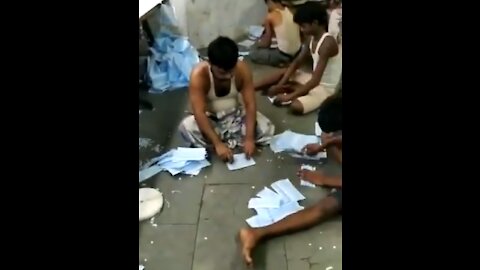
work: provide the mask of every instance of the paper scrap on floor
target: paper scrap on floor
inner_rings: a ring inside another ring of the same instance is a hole
[[[249,48],[256,43],[255,42],[255,41],[249,39],[245,39],[247,40],[244,40],[238,43],[238,45],[248,48]]]
[[[212,165],[206,159],[207,152],[205,148],[185,148],[179,147],[179,148],[170,150],[162,155],[152,159],[139,171],[139,183],[157,174],[162,171],[168,171],[172,175],[176,175],[182,173],[189,175],[198,175],[203,168]]]
[[[267,97],[272,104],[273,104],[276,98],[276,96],[272,97],[268,97],[267,95]],[[287,101],[285,102],[284,102],[280,105],[288,105],[292,103],[292,101]]]
[[[152,145],[153,144],[153,140],[148,138],[143,138],[139,137],[139,149],[146,148]]]
[[[316,185],[308,181],[301,179],[300,181],[300,185],[314,188],[316,187]],[[301,167],[301,170],[306,170],[315,171],[316,169],[315,167],[308,165],[303,164]]]
[[[327,158],[327,153],[325,152],[320,152],[317,154],[312,156],[310,155],[304,154],[306,153],[301,154],[291,153],[290,155],[295,158],[303,159],[308,160],[319,160],[323,158]]]
[[[317,136],[321,136],[322,132],[322,130],[319,125],[318,122],[315,122],[315,135]]]
[[[275,191],[271,190],[270,188],[266,187],[257,193],[256,197],[249,199],[248,208],[254,208],[257,214],[247,219],[246,220],[250,227],[254,228],[267,226],[305,208],[298,204],[298,201],[306,198],[293,186],[289,179],[283,179],[270,184]]]
[[[144,266],[143,265],[139,265],[139,270],[143,270],[144,268]]]
[[[326,153],[322,152],[314,156],[309,156],[302,152],[302,149],[308,144],[316,144],[320,143],[320,138],[314,135],[307,135],[296,133],[288,130],[280,134],[275,135],[270,142],[270,146],[271,150],[275,153],[284,152],[288,152],[292,156],[296,158],[300,158],[314,160],[318,160],[322,158],[326,157]]]
[[[254,40],[255,40],[261,37],[263,33],[265,28],[263,26],[255,25],[251,25],[250,27],[249,25],[248,31],[249,35],[249,39]]]
[[[240,153],[242,154],[237,154],[233,155],[233,163],[227,163],[227,166],[229,170],[237,170],[245,168],[251,166],[255,165],[257,163],[252,159],[254,158],[247,159],[245,153]]]

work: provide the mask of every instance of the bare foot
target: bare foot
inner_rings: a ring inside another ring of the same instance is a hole
[[[242,228],[239,233],[239,239],[241,243],[242,247],[241,248],[242,256],[244,260],[248,267],[252,267],[253,265],[253,261],[251,257],[251,253],[253,249],[254,249],[258,241],[258,237],[257,237],[252,229],[248,228]]]
[[[328,180],[328,176],[327,176],[321,171],[313,171],[302,169],[304,170],[299,170],[297,174],[299,178],[312,183],[316,185],[322,186],[326,185],[329,181]]]

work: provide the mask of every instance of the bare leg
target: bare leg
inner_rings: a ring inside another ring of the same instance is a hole
[[[340,211],[340,205],[336,198],[329,196],[314,206],[305,209],[293,214],[278,222],[263,228],[244,228],[239,231],[239,236],[242,246],[242,255],[247,265],[252,266],[253,262],[251,255],[252,250],[254,249],[258,242],[267,237],[271,237],[306,229],[320,223]]]
[[[276,71],[272,74],[271,74],[255,83],[254,86],[255,90],[257,91],[262,90],[271,86],[275,84],[279,81],[281,80],[287,69],[288,68],[283,68]]]

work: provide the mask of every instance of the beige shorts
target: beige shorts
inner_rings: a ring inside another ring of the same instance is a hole
[[[312,89],[304,96],[297,98],[297,99],[302,105],[303,109],[303,113],[306,114],[319,108],[322,102],[327,98],[334,93],[334,88],[324,86],[326,85],[319,84],[319,85]],[[302,71],[297,71],[294,75],[291,80],[292,80],[303,85],[307,83],[310,79],[312,75],[309,73]]]

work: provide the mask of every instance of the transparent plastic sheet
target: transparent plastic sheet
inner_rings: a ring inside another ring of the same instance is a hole
[[[155,18],[160,30],[154,33],[155,40],[153,45],[150,49],[151,55],[148,60],[148,78],[151,86],[150,93],[160,93],[177,89],[188,86],[190,73],[194,66],[200,62],[199,55],[197,51],[191,44],[186,36],[182,35],[179,29],[178,22],[175,17],[173,7],[164,3],[161,7]]]

